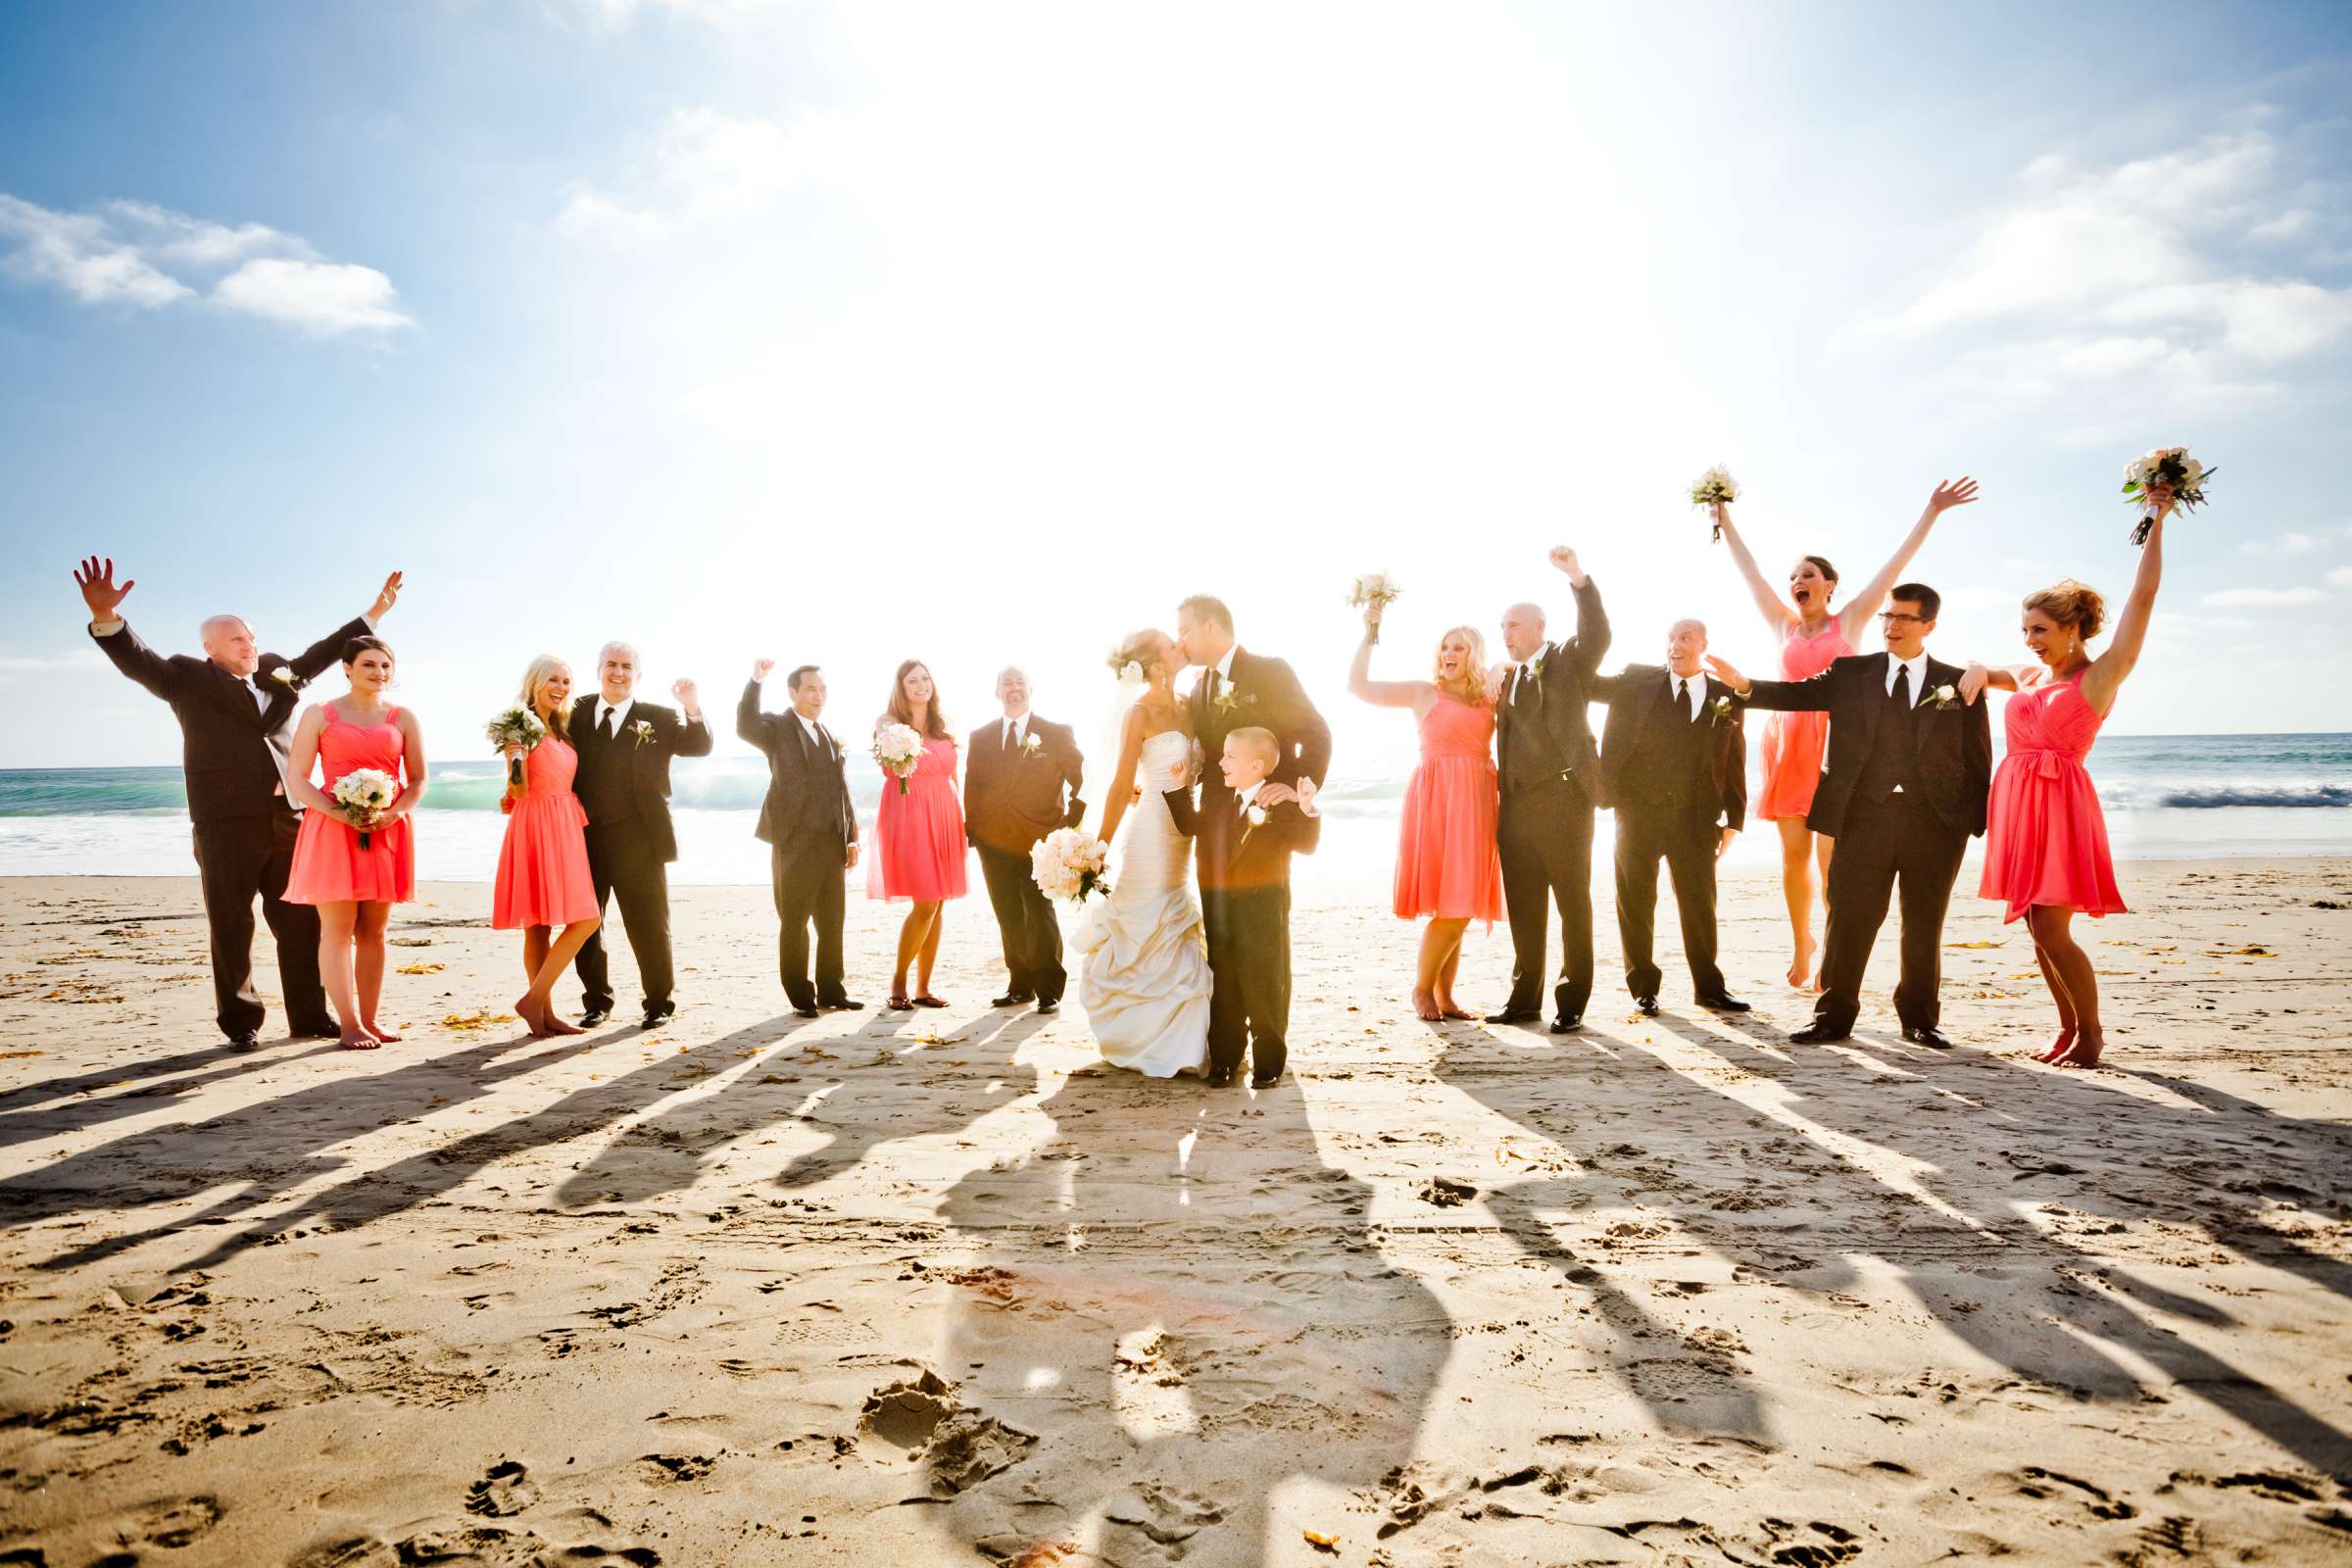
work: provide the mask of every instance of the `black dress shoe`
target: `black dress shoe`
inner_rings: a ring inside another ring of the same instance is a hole
[[[1567,1034],[1581,1031],[1582,1024],[1582,1012],[1573,1014],[1563,1013],[1556,1017],[1549,1026],[1549,1032],[1553,1034]]]
[[[827,1010],[862,1010],[867,1004],[861,1002],[850,999],[846,996],[822,1002],[820,1005]]]
[[[1724,993],[1713,996],[1697,998],[1698,1004],[1707,1009],[1729,1013],[1745,1013],[1751,1010],[1751,1004]]]
[[[1952,1050],[1954,1043],[1934,1026],[1906,1026],[1900,1036],[1905,1043],[1940,1050]]]
[[[674,1017],[676,1009],[672,1004],[665,1004],[656,1006],[648,1007],[644,1013],[641,1022],[641,1027],[648,1029],[660,1027]],[[583,1017],[583,1025],[588,1021]]]
[[[1850,1028],[1833,1026],[1818,1020],[1793,1032],[1788,1037],[1790,1043],[1802,1045],[1819,1045],[1842,1041],[1850,1038]]]
[[[1540,1021],[1542,1015],[1538,1009],[1506,1007],[1498,1012],[1486,1016],[1484,1022],[1491,1024],[1513,1024]]]
[[[1206,1087],[1217,1089],[1230,1087],[1235,1082],[1236,1074],[1232,1068],[1211,1068],[1204,1080]]]
[[[1036,1000],[1033,992],[1020,989],[1012,989],[992,1001],[991,1006],[1000,1008],[1020,1005]]]
[[[237,1052],[248,1052],[260,1049],[261,1043],[257,1030],[246,1030],[226,1038],[224,1042],[226,1049]]]
[[[607,1021],[610,1015],[609,1007],[592,1005],[584,1009],[579,1020],[581,1027],[594,1028]]]
[[[1655,995],[1639,995],[1634,1000],[1636,1009],[1642,1017],[1653,1018],[1659,1017],[1659,1008]]]
[[[812,1019],[820,1016],[820,1009],[814,1005],[797,1006],[792,1009],[795,1015],[804,1019]]]
[[[295,1039],[340,1039],[340,1029],[332,1020],[293,1025],[290,1032]]]
[[[1264,1075],[1253,1074],[1250,1080],[1251,1088],[1255,1090],[1267,1090],[1277,1085],[1285,1075],[1279,1069],[1272,1073]]]
[[[1056,1013],[1060,1004],[1058,999],[1039,1000],[1035,1005],[1035,1011],[1041,1015],[1051,1015]]]

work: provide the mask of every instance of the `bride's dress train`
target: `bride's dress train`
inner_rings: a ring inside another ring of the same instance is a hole
[[[1200,911],[1188,880],[1192,841],[1175,827],[1158,783],[1190,753],[1190,740],[1172,730],[1145,741],[1137,769],[1143,797],[1124,818],[1111,869],[1112,893],[1088,903],[1072,944],[1081,960],[1078,994],[1103,1056],[1108,1063],[1157,1078],[1205,1070],[1211,983]]]

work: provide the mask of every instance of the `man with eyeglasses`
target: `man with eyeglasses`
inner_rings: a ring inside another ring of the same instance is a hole
[[[1848,1038],[1857,1014],[1863,974],[1892,895],[1900,889],[1900,976],[1894,998],[1904,1042],[1941,1050],[1952,1044],[1938,1029],[1941,928],[1968,839],[1984,831],[1991,763],[1987,710],[1961,692],[1963,670],[1929,657],[1925,645],[1940,608],[1939,594],[1923,583],[1904,583],[1890,590],[1889,608],[1879,616],[1886,653],[1838,658],[1824,672],[1801,682],[1749,681],[1720,658],[1706,661],[1722,682],[1748,705],[1773,710],[1826,711],[1831,718],[1828,760],[1806,824],[1837,841],[1827,879],[1828,925],[1814,1022],[1790,1036],[1796,1044],[1828,1043]]]

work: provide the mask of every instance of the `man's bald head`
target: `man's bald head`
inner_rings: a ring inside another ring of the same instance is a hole
[[[214,662],[241,677],[250,676],[258,666],[258,649],[252,629],[240,616],[222,613],[208,617],[200,626],[200,644]]]
[[[1546,622],[1544,609],[1532,603],[1520,603],[1509,607],[1504,612],[1500,624],[1505,651],[1512,662],[1523,662],[1543,647]]]
[[[1701,670],[1701,657],[1707,648],[1707,633],[1703,622],[1692,616],[1674,621],[1669,629],[1667,652],[1669,668],[1676,674],[1687,678],[1696,676]]]

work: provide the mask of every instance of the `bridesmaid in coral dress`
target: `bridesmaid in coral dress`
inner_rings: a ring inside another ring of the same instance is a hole
[[[2133,586],[2108,649],[2094,659],[2086,647],[2105,619],[2103,598],[2084,584],[2066,579],[2026,599],[2022,620],[2024,641],[2037,662],[1994,671],[1972,666],[1967,685],[1986,683],[2019,693],[2006,704],[2006,753],[1991,782],[1981,896],[2005,903],[2004,921],[2026,918],[2058,1015],[2059,1033],[2034,1059],[2068,1067],[2096,1067],[2104,1048],[2094,965],[2070,931],[2074,916],[2124,912],[2098,798],[2082,763],[2142,648],[2161,575],[2163,523],[2174,503],[2160,494],[2156,520],[2145,542]]]
[[[1457,1005],[1452,993],[1467,926],[1474,919],[1492,923],[1502,915],[1501,877],[1497,847],[1497,778],[1491,753],[1495,711],[1487,697],[1484,637],[1471,626],[1452,627],[1440,640],[1430,680],[1375,682],[1368,677],[1371,652],[1382,609],[1376,605],[1365,610],[1365,632],[1349,671],[1349,694],[1374,705],[1414,710],[1422,757],[1408,783],[1402,810],[1392,908],[1400,919],[1430,918],[1420,945],[1412,1002],[1418,1018],[1466,1020],[1474,1016]]]
[[[1712,503],[1713,520],[1773,633],[1782,640],[1782,676],[1788,681],[1803,680],[1827,670],[1837,658],[1853,655],[1860,638],[1944,510],[1976,500],[1974,479],[1938,484],[1910,533],[1852,602],[1835,612],[1830,606],[1839,579],[1835,566],[1819,554],[1801,557],[1788,575],[1789,598],[1785,602],[1763,575],[1723,502]],[[1806,818],[1824,763],[1828,725],[1826,713],[1773,713],[1762,738],[1763,778],[1751,810],[1756,817],[1776,821],[1782,842],[1783,887],[1794,944],[1787,983],[1801,990],[1817,989],[1817,943],[1810,926],[1816,860],[1824,889],[1833,853],[1833,839],[1810,831]]]
[[[307,808],[292,857],[285,901],[317,906],[320,929],[318,958],[320,978],[337,1014],[341,1044],[350,1049],[372,1049],[401,1038],[379,1021],[378,1007],[386,958],[385,935],[391,905],[414,897],[414,850],[410,814],[425,792],[427,772],[419,728],[412,711],[382,702],[396,664],[390,647],[371,635],[347,641],[341,657],[350,691],[344,699],[315,705],[303,714],[291,746],[287,769],[288,794]],[[383,771],[402,787],[389,808],[365,826],[331,794],[340,777],[363,768]],[[322,785],[310,782],[315,761],[323,765]]]
[[[556,1014],[552,1001],[553,988],[600,922],[600,908],[585,847],[586,810],[572,789],[578,756],[567,740],[572,673],[564,662],[543,654],[527,668],[520,700],[538,718],[547,733],[526,755],[511,747],[507,757],[525,756],[522,783],[511,785],[501,804],[508,816],[493,891],[493,928],[523,930],[525,966],[530,987],[514,1007],[535,1038],[584,1032]]]
[[[943,902],[966,896],[967,835],[956,784],[956,745],[939,706],[931,673],[921,661],[908,660],[898,667],[888,708],[875,726],[896,722],[912,728],[923,740],[923,753],[902,792],[899,779],[886,769],[876,827],[877,852],[867,870],[868,897],[911,903],[900,933],[889,1006],[895,1009],[947,1006],[929,988],[944,926]],[[915,972],[915,991],[908,994],[906,979],[911,963]]]

